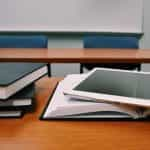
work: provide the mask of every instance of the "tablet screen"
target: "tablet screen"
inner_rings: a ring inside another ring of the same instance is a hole
[[[136,95],[138,83],[139,74],[135,73],[127,72],[116,71],[108,70],[97,70],[90,75],[87,78],[74,88],[74,90],[81,91],[92,92],[97,93],[114,95],[130,97],[136,97]]]

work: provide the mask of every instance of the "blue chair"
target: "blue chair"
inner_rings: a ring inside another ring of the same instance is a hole
[[[13,36],[15,35],[11,36],[12,35],[8,36],[0,36],[0,48],[27,48],[28,51],[28,48],[47,48],[48,46],[48,38],[45,36],[23,36],[17,35]],[[44,63],[43,64],[47,65],[48,69],[48,75],[51,76],[51,68],[50,64]],[[41,64],[43,63],[38,63]]]
[[[120,36],[122,37],[106,36],[88,36],[84,38],[84,48],[117,48],[124,50],[122,49],[129,49],[127,48],[135,49],[135,50],[139,48],[138,39],[135,37],[128,37]],[[83,68],[85,68],[89,70],[93,69],[95,67],[101,67],[117,69],[121,69],[132,70],[137,69],[139,72],[141,69],[141,64],[133,63],[135,64],[127,63],[114,63],[108,64],[110,63],[95,64],[97,63],[93,64],[83,63],[80,66],[80,73],[83,73]]]

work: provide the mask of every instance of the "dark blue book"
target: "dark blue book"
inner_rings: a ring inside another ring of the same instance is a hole
[[[23,89],[12,96],[4,101],[2,100],[0,100],[0,111],[9,110],[19,110],[28,111],[32,110],[33,107],[35,103],[34,101],[35,89],[34,83],[33,83],[28,86],[24,88]]]
[[[37,80],[47,74],[48,70],[47,71],[47,66],[43,63],[7,63],[0,63],[0,98],[1,100],[5,100],[7,99],[19,91]]]
[[[14,111],[0,111],[0,118],[21,118],[24,114],[24,112],[20,110],[16,110]]]
[[[20,91],[16,93],[16,94],[12,96],[5,101],[0,101],[0,118],[18,118],[22,117],[24,113],[28,112],[32,112],[34,110],[35,106],[35,88],[34,83],[24,88]]]

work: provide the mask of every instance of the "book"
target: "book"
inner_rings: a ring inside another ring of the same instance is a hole
[[[85,78],[85,75],[68,75],[65,79],[58,83],[58,84],[53,94],[50,98],[42,114],[40,119],[44,120],[55,119],[105,119],[134,119],[132,120],[139,119],[143,119],[147,118],[150,114],[150,109],[143,109],[143,108],[130,105],[121,104],[118,103],[94,102],[87,100],[77,99],[68,97],[63,94],[63,89],[69,87],[74,87],[75,83],[81,81]]]
[[[33,82],[32,84],[31,84],[24,88],[20,91],[15,94],[6,100],[7,101],[0,100],[0,110],[7,111],[14,110],[12,111],[16,110],[31,111],[32,111],[32,110],[34,107],[35,103],[34,99],[35,93],[35,86]]]
[[[15,110],[17,111],[0,111],[0,118],[21,118],[23,115],[24,114],[23,111],[19,110]]]
[[[23,88],[37,80],[47,74],[48,70],[47,71],[47,66],[43,63],[23,63],[0,63],[0,98],[1,100],[5,100],[9,98],[11,96],[19,91]]]
[[[123,70],[115,69],[100,68],[96,68],[92,70],[85,76],[85,78],[79,82],[77,81],[74,87],[68,87],[68,89],[64,89],[64,94],[70,97],[72,97],[84,100],[90,99],[91,101],[102,102],[102,101],[109,102],[121,103],[125,104],[138,106],[141,107],[145,107],[150,108],[150,94],[149,90],[150,86],[150,72],[134,71]]]

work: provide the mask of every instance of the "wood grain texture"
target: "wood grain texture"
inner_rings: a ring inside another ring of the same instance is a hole
[[[106,150],[117,150],[115,149],[122,150],[150,150],[150,122],[143,122],[137,121],[133,122],[123,121],[122,122],[118,121],[41,121],[38,119],[43,110],[52,91],[56,84],[60,79],[56,78],[51,78],[47,78],[43,78],[36,83],[36,91],[37,107],[36,111],[30,114],[26,114],[22,119],[1,119],[0,122],[1,127],[0,128],[0,150],[68,150],[93,150],[97,149]]]
[[[149,63],[150,61],[150,50],[145,50],[125,49],[81,49],[74,48],[70,49],[7,49],[1,48],[0,51],[0,62],[39,62],[58,63],[107,63],[121,63],[119,62],[128,63]]]

